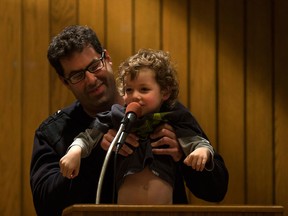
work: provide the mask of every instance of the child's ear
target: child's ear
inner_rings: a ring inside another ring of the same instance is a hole
[[[168,90],[163,90],[165,91],[162,91],[163,96],[162,97],[163,101],[164,101],[168,100],[171,94],[172,93]]]

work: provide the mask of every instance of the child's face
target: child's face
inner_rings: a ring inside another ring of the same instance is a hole
[[[141,105],[142,111],[142,115],[159,111],[161,106],[164,101],[168,99],[170,95],[161,91],[159,84],[155,81],[155,74],[153,70],[146,68],[142,68],[139,72],[138,76],[133,80],[131,80],[129,74],[125,79],[125,93],[123,97],[126,104],[133,102],[137,102]]]

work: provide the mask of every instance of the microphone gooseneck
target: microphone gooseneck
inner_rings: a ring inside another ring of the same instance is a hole
[[[126,138],[130,131],[134,123],[137,119],[137,118],[141,116],[142,111],[141,106],[138,102],[132,102],[127,106],[126,110],[125,115],[121,122],[120,126],[116,135],[110,145],[106,154],[101,171],[98,182],[98,184],[96,196],[96,204],[100,204],[100,199],[103,181],[104,177],[110,157],[114,147],[117,145],[117,149],[120,149],[124,143],[126,139]]]

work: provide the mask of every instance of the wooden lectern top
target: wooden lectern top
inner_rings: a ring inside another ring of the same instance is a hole
[[[190,215],[197,216],[265,216],[284,216],[284,207],[280,206],[270,206],[236,205],[181,205],[117,205],[113,204],[109,205],[98,204],[77,204],[67,207],[63,212],[62,216],[129,216],[133,216],[137,215],[146,216],[181,216],[192,216]]]

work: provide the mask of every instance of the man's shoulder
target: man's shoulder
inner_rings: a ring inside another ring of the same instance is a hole
[[[70,143],[76,135],[85,130],[91,123],[93,119],[84,112],[82,107],[79,102],[75,102],[67,107],[57,111],[53,114],[49,116],[46,120],[44,120],[36,130],[36,136],[40,139],[44,139],[52,145],[61,141],[69,142]]]
[[[40,124],[39,128],[40,130],[43,129],[48,126],[52,124],[52,125],[58,122],[64,122],[71,118],[71,116],[78,108],[79,110],[79,104],[77,104],[76,102],[62,109],[60,109],[55,112],[47,118]]]
[[[77,135],[80,132],[84,130],[90,125],[93,119],[93,118],[89,117],[84,111],[82,107],[79,102],[76,101],[70,105],[64,108],[57,111],[51,115],[41,123],[37,130],[38,134],[39,132],[45,135],[50,136],[56,133],[60,135],[61,136],[66,133],[72,133]]]

